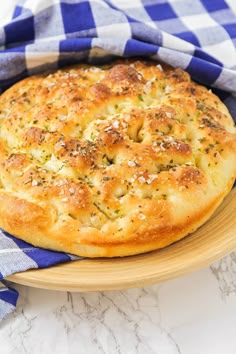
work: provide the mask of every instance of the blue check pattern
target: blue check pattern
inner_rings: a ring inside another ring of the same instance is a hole
[[[188,71],[193,79],[211,88],[225,103],[236,121],[236,2],[232,0],[126,0],[18,0],[9,22],[0,26],[0,88],[2,92],[20,79],[48,69],[55,69],[71,64],[82,62],[87,62],[97,64],[111,60],[116,57],[127,57],[140,56],[162,61],[176,67],[180,67]],[[0,315],[0,319],[6,317],[15,307],[18,295],[16,291],[10,288],[3,279],[10,274],[32,268],[38,268],[47,267],[62,262],[70,261],[73,257],[62,253],[48,251],[40,249],[21,241],[2,231],[0,235],[0,281]]]

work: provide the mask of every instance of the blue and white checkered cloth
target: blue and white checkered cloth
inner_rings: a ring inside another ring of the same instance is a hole
[[[14,9],[10,20],[0,26],[0,88],[2,92],[20,79],[47,69],[55,69],[66,65],[84,61],[96,63],[107,61],[117,56],[127,57],[134,56],[141,56],[163,61],[175,67],[180,67],[188,71],[193,79],[213,89],[227,105],[236,120],[236,0],[230,0],[87,0],[15,0],[17,4]],[[32,268],[40,268],[71,260],[71,256],[65,254],[38,249],[3,232],[0,235],[0,280],[10,274]],[[6,287],[4,280],[0,285],[0,319],[4,317],[14,309],[18,295],[16,291]]]

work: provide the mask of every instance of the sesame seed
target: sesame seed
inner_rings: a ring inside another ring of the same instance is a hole
[[[54,184],[56,186],[61,186],[67,184],[67,180],[58,180],[60,181],[55,181]]]
[[[109,126],[105,129],[103,130],[106,132],[110,131],[114,128],[112,126]]]
[[[147,183],[150,184],[156,179],[158,178],[158,175],[154,174],[150,174],[149,176],[148,174],[148,178]]]
[[[136,165],[137,164],[133,161],[129,160],[128,161],[127,163],[129,167],[135,167]]]
[[[153,79],[148,80],[145,85],[144,87],[144,91],[146,94],[150,93],[151,86],[152,84],[155,80],[155,78],[151,78]]]
[[[80,153],[77,151],[73,151],[72,154],[74,156],[76,156]],[[81,155],[84,156],[83,153],[83,151],[81,151]]]
[[[140,80],[141,81],[143,77],[142,76],[139,72],[138,75],[138,80]]]
[[[61,201],[63,202],[67,202],[68,200],[68,198],[66,197],[64,198],[62,198]]]
[[[165,93],[170,93],[172,91],[172,87],[168,85],[165,87]]]
[[[67,117],[66,115],[59,114],[58,117],[59,121],[65,121]]]
[[[97,67],[91,67],[89,70],[89,71],[94,73],[99,72],[101,72],[103,70]]]
[[[117,120],[115,120],[112,125],[114,125],[112,126],[116,129],[119,128],[119,121]]]
[[[162,151],[166,151],[165,146],[164,148],[164,143],[162,141],[160,145],[160,150]]]
[[[47,89],[51,89],[52,87],[56,85],[56,83],[52,83],[54,82],[50,83],[47,85]]]
[[[138,179],[139,182],[141,183],[145,183],[146,181],[146,179],[142,176],[141,175]]]
[[[180,186],[179,189],[179,191],[181,191],[185,190],[185,187],[184,186]]]

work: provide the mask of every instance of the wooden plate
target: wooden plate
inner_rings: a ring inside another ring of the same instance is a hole
[[[10,276],[6,279],[21,284],[41,288],[66,291],[96,291],[122,289],[133,287],[138,287],[165,281],[187,274],[205,267],[236,249],[236,224],[235,220],[236,202],[236,188],[233,189],[209,221],[194,233],[170,246],[158,251],[151,252],[141,255],[122,258],[104,259],[95,259],[91,260],[87,259],[72,262],[45,269],[28,271]]]

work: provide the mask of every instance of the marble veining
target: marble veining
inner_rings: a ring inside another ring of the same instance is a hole
[[[229,256],[224,258],[213,264],[210,268],[212,272],[216,278],[218,282],[220,292],[223,300],[225,300],[227,296],[236,296],[236,252],[232,252]]]
[[[233,253],[207,268],[189,275],[164,283],[143,288],[118,291],[86,293],[79,293],[48,291],[16,285],[20,293],[20,297],[16,312],[0,324],[0,354],[36,354],[40,353],[71,354],[217,354],[235,354],[236,338],[236,254]]]

